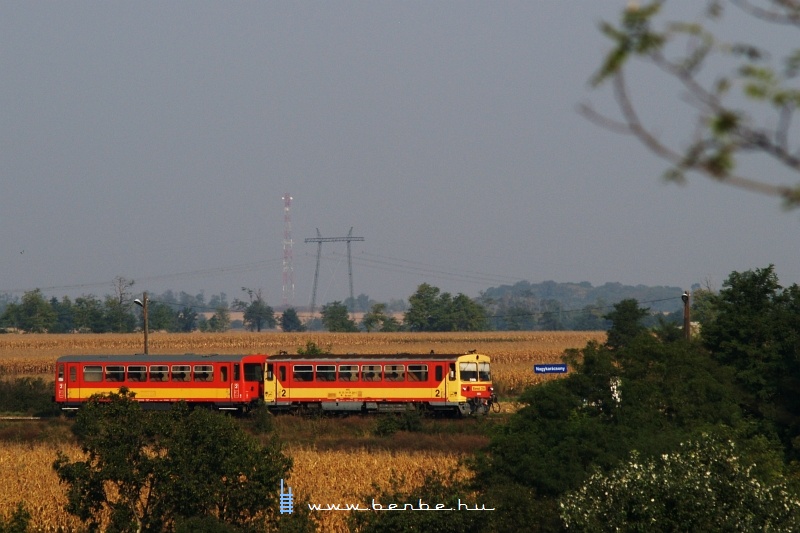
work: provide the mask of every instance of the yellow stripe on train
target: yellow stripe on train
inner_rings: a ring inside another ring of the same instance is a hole
[[[200,399],[207,400],[229,400],[231,396],[229,387],[213,388],[192,389],[158,388],[160,389],[148,388],[129,387],[129,390],[135,394],[137,400],[196,400]],[[95,394],[105,394],[118,392],[119,388],[89,388],[85,387],[79,388],[74,387],[67,390],[67,400],[79,400],[86,399]]]

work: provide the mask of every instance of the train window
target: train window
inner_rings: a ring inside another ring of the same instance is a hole
[[[490,363],[478,363],[478,377],[480,381],[491,381]]]
[[[477,364],[473,362],[461,362],[459,365],[460,375],[460,379],[463,381],[477,381]]]
[[[69,370],[69,378],[70,382],[75,382],[77,379],[77,371],[76,367],[70,365]]]
[[[301,382],[313,381],[313,365],[293,365],[293,380]]]
[[[58,379],[59,383],[64,381],[65,373],[65,369],[64,364],[59,364],[58,367]]]
[[[209,382],[213,381],[213,365],[195,365],[193,370],[194,372],[194,380],[202,382]]]
[[[437,365],[435,369],[435,381],[440,382],[442,381],[443,377],[443,366],[441,365]]]
[[[428,365],[420,364],[416,364],[414,365],[408,365],[408,377],[409,381],[428,381]]]
[[[141,382],[146,380],[147,375],[146,366],[140,365],[132,365],[127,367],[127,377],[129,381]]]
[[[405,381],[405,367],[402,365],[386,365],[384,368],[384,372],[385,380],[394,382]]]
[[[221,366],[220,369],[220,379],[223,383],[228,381],[228,367],[226,366]]]
[[[317,365],[316,370],[316,379],[319,381],[336,381],[336,376],[335,365]]]
[[[274,379],[274,368],[272,363],[268,363],[267,365],[266,380],[269,381],[273,381]]]
[[[240,379],[240,366],[237,362],[233,366],[233,381],[239,381]]]
[[[160,382],[167,381],[169,374],[168,370],[168,366],[164,365],[151,365],[150,368],[150,381]]]
[[[263,365],[258,363],[244,363],[244,378],[246,382],[259,382],[263,381]]]
[[[455,372],[455,363],[449,363],[448,379],[451,381],[455,380],[456,375]]]
[[[102,367],[98,365],[96,367],[95,365],[89,366],[88,365],[83,367],[83,380],[86,382],[98,382],[102,381]]]
[[[347,381],[349,382],[358,381],[358,365],[340,365],[338,369],[339,373],[339,381]]]
[[[110,365],[105,367],[105,377],[107,381],[114,382],[120,382],[124,380],[124,366]]]
[[[286,381],[286,366],[284,365],[280,365],[278,374],[279,375],[279,379],[282,383]]]
[[[381,375],[381,365],[362,365],[362,380],[370,382],[378,382],[382,380]]]
[[[185,382],[190,381],[191,375],[191,367],[188,365],[173,365],[171,368],[172,377],[172,381]]]

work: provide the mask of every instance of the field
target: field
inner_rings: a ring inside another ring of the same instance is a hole
[[[458,421],[445,421],[422,434],[400,434],[384,439],[374,437],[371,431],[376,421],[357,417],[345,421],[325,420],[298,421],[296,417],[277,417],[276,428],[295,464],[290,483],[296,496],[317,504],[360,503],[375,483],[386,488],[392,479],[403,479],[403,485],[409,489],[419,485],[426,473],[434,470],[444,473],[456,469],[462,478],[469,473],[458,465],[468,451],[486,443],[477,433]],[[417,334],[243,333],[209,334],[150,334],[149,353],[275,353],[282,350],[294,354],[309,341],[334,353],[429,353],[457,353],[475,350],[491,356],[493,378],[500,390],[501,405],[506,411],[514,405],[503,401],[528,385],[557,377],[536,375],[532,370],[532,364],[560,362],[565,348],[581,348],[590,340],[605,341],[605,332],[494,332],[488,333]],[[29,443],[21,427],[17,440],[7,427],[2,433],[8,439],[0,448],[0,514],[10,513],[21,499],[25,500],[37,531],[74,530],[80,524],[62,511],[65,498],[51,467],[58,448],[77,458],[80,452],[71,440],[67,421],[38,422],[47,428],[31,430],[49,435]],[[0,335],[0,377],[30,376],[52,379],[56,357],[66,354],[136,353],[142,351],[142,335],[10,335]],[[318,513],[322,530],[345,531],[343,512]],[[467,420],[466,424],[493,423]]]

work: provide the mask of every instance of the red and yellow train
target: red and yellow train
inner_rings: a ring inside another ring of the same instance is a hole
[[[125,387],[134,393],[137,400],[152,408],[166,408],[181,400],[193,406],[206,406],[223,410],[246,411],[262,400],[271,411],[314,410],[328,412],[389,412],[413,409],[445,414],[465,414],[486,413],[497,400],[492,383],[489,356],[471,352],[466,354],[324,355],[253,354],[249,355],[72,355],[60,357],[56,362],[55,401],[65,410],[75,410],[93,394],[113,392]]]

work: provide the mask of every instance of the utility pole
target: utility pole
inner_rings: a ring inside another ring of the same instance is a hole
[[[350,299],[351,307],[354,300],[353,281],[351,254],[351,241],[364,241],[364,237],[352,237],[353,230],[352,226],[347,236],[343,237],[335,237],[323,238],[317,227],[317,238],[306,238],[304,243],[316,242],[318,245],[317,257],[314,281],[312,293],[311,310],[312,315],[315,309],[316,297],[316,292],[318,281],[321,253],[323,242],[347,242],[348,269],[349,281]]]
[[[145,291],[141,300],[135,298],[134,303],[142,307],[143,319],[144,347],[144,353],[146,356],[149,352],[148,345],[148,332],[149,328],[148,317],[148,301],[149,303],[148,293]]]
[[[681,297],[684,303],[683,322],[683,327],[684,337],[686,340],[690,340],[691,334],[690,307],[690,294],[686,290]]]

